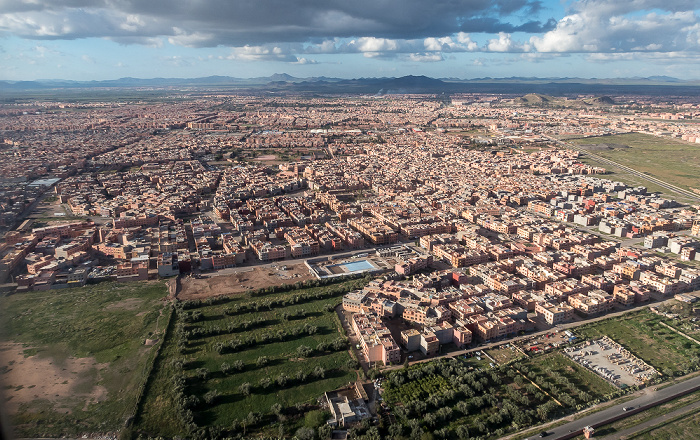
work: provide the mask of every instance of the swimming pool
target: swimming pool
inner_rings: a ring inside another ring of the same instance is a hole
[[[327,266],[330,271],[334,273],[339,273],[360,272],[364,270],[373,270],[377,268],[366,260],[361,260],[359,261],[352,261],[347,263],[343,263],[335,264],[331,266]]]
[[[350,272],[376,269],[371,263],[366,260],[360,260],[360,261],[344,263],[342,265]]]

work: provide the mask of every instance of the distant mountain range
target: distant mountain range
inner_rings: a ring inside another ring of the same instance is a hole
[[[277,93],[286,92],[312,94],[365,94],[378,95],[404,93],[492,93],[515,94],[535,93],[559,96],[568,94],[591,93],[606,95],[629,94],[692,96],[700,96],[700,80],[687,81],[665,76],[656,76],[645,78],[543,78],[525,77],[460,79],[456,78],[432,78],[424,76],[414,76],[346,79],[323,77],[298,78],[282,73],[270,76],[245,79],[225,76],[212,76],[197,78],[158,78],[144,79],[127,77],[113,80],[87,81],[57,80],[53,79],[29,81],[0,81],[0,93],[28,91],[46,91],[123,88],[136,89],[223,89]]]

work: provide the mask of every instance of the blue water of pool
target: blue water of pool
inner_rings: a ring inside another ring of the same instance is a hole
[[[361,261],[345,263],[341,264],[350,272],[365,270],[371,270],[375,268],[373,265],[366,260],[361,260]]]

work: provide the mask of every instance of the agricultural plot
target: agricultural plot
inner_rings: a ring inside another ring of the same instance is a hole
[[[176,320],[155,368],[153,379],[146,392],[147,397],[136,423],[136,431],[150,435],[200,435],[211,437],[222,433],[232,435],[264,431],[275,425],[274,433],[295,428],[300,413],[298,405],[313,404],[323,393],[357,380],[356,361],[352,358],[335,309],[344,293],[366,284],[365,278],[351,281],[283,292],[264,292],[178,303]]]
[[[160,339],[171,311],[161,301],[167,293],[164,283],[149,283],[105,283],[70,289],[28,292],[0,298],[1,339],[0,354],[0,381],[3,386],[11,422],[18,437],[76,437],[86,432],[103,433],[119,431],[135,410],[141,389],[150,370],[158,346],[144,346],[145,339]]]
[[[433,433],[436,438],[458,439],[482,436],[491,436],[499,438],[507,434],[570,412],[589,405],[615,389],[603,381],[557,354],[544,356],[480,370],[469,369],[469,365],[461,358],[445,359],[393,371],[387,374],[382,395],[392,408],[397,422],[386,429],[385,437],[406,436],[410,438],[420,438],[423,433]]]
[[[550,353],[519,363],[519,365],[523,365],[527,370],[526,375],[532,370],[536,374],[546,376],[561,387],[564,393],[570,393],[570,395],[578,400],[577,404],[585,404],[589,402],[589,397],[593,397],[598,398],[602,396],[606,396],[617,391],[615,387],[587,369],[577,364],[564,356],[560,353]],[[560,391],[553,393],[561,395]]]
[[[621,144],[629,147],[609,150],[595,151],[593,153],[652,176],[687,189],[692,188],[700,189],[700,158],[697,146],[683,141],[638,133],[630,133],[611,136],[576,139],[569,141],[577,145],[602,143],[609,144]]]
[[[697,304],[690,304],[678,301],[674,301],[669,304],[665,304],[657,307],[658,311],[667,315],[662,319],[663,322],[692,337],[700,340],[700,313]]]
[[[486,351],[498,364],[502,364],[510,362],[524,357],[523,353],[513,344],[506,344],[496,348],[490,349]]]
[[[700,346],[660,324],[662,318],[646,310],[629,313],[617,318],[604,320],[578,327],[575,331],[581,337],[587,339],[597,339],[603,336],[608,336],[666,376],[681,375],[697,369],[700,365]]]

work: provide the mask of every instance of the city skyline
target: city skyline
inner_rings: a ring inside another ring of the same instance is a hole
[[[285,72],[297,77],[334,77],[345,78],[417,75],[463,78],[525,76],[601,78],[668,75],[682,79],[697,79],[694,67],[700,65],[700,10],[696,2],[644,0],[616,4],[605,1],[578,1],[568,2],[521,0],[440,2],[428,4],[421,2],[391,2],[317,3],[263,1],[252,4],[206,0],[193,4],[172,4],[78,0],[71,2],[0,2],[0,54],[4,67],[0,80],[66,79],[73,80],[96,80],[126,77],[198,77],[218,75],[246,78]]]

